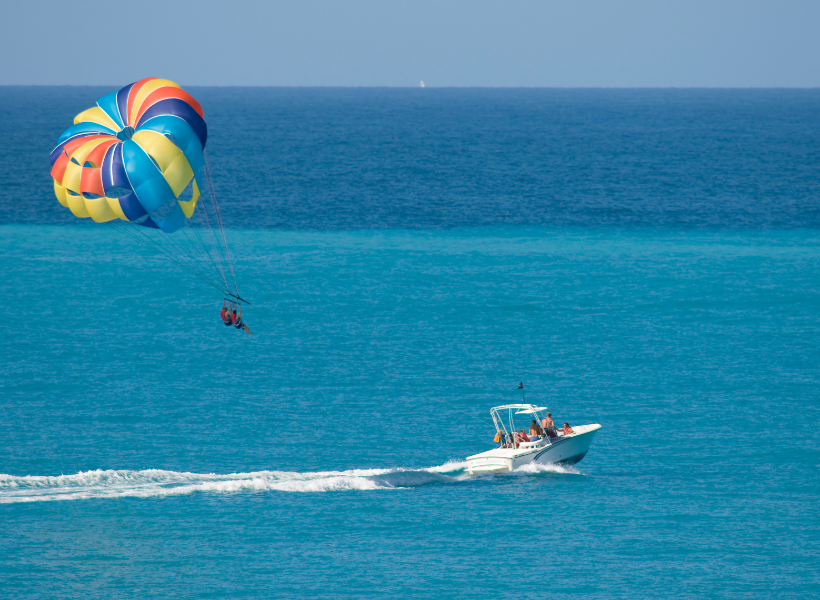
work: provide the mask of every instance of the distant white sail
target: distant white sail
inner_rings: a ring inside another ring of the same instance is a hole
[[[423,80],[420,81],[420,86],[418,87],[423,88],[425,87],[425,84]]]

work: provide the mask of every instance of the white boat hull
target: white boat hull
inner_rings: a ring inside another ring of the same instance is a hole
[[[532,462],[544,464],[574,464],[582,460],[588,451],[596,432],[601,426],[597,424],[579,426],[574,428],[575,433],[568,436],[560,436],[556,438],[549,444],[544,440],[528,447],[521,447],[517,449],[507,448],[500,448],[467,457],[467,470],[470,474],[495,473],[509,472]]]

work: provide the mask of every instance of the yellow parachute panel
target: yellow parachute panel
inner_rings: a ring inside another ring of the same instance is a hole
[[[120,128],[100,107],[96,106],[80,113],[74,118],[74,125],[83,122],[93,122],[102,125],[111,129],[115,132],[119,130]]]
[[[68,207],[68,203],[66,197],[66,189],[54,179],[54,187],[55,195],[59,203],[64,207]]]

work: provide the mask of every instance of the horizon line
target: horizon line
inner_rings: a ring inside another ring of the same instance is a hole
[[[426,84],[423,88],[418,85],[282,85],[247,84],[237,85],[209,84],[185,84],[185,87],[214,88],[265,88],[288,89],[416,89],[420,90],[435,89],[486,89],[577,90],[723,90],[819,90],[820,86],[646,86],[502,86],[468,85],[438,86]],[[13,87],[69,87],[73,88],[92,87],[122,87],[123,84],[58,84],[40,83],[18,84],[0,84],[0,88]]]

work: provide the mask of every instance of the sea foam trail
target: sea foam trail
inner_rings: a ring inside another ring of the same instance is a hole
[[[583,474],[574,467],[566,465],[554,464],[550,463],[546,464],[532,462],[522,466],[509,473],[504,474],[510,476],[522,476],[543,473],[551,473],[564,474],[581,475]]]
[[[225,474],[204,474],[150,469],[137,471],[127,470],[101,470],[81,472],[73,475],[49,476],[16,476],[0,474],[0,504],[100,498],[139,498],[184,495],[198,492],[217,493],[276,491],[283,492],[323,492],[412,488],[426,485],[452,483],[468,479],[465,462],[449,462],[442,465],[421,469],[358,469],[342,471],[303,472],[271,471]],[[581,474],[575,469],[558,465],[528,464],[504,476],[524,476],[544,473]]]
[[[100,498],[155,497],[182,495],[198,492],[220,493],[270,491],[293,492],[318,492],[407,488],[440,483],[451,483],[467,478],[464,462],[452,462],[425,469],[359,469],[343,471],[305,472],[265,471],[228,474],[204,474],[148,469],[139,471],[123,470],[101,470],[82,472],[72,475],[50,476],[16,476],[0,474],[0,503],[12,503]]]

